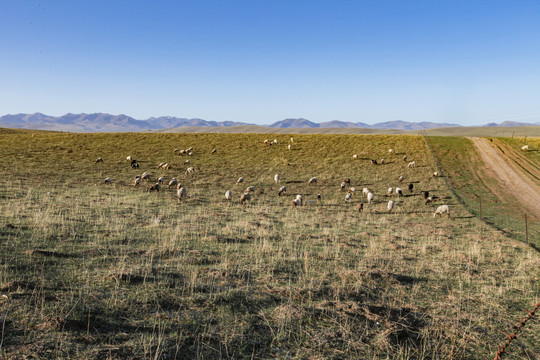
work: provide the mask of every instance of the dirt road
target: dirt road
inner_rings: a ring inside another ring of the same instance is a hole
[[[470,138],[473,142],[477,150],[487,167],[486,175],[495,178],[508,197],[514,194],[516,199],[528,210],[530,215],[540,220],[540,181],[534,179],[540,179],[540,172],[537,165],[530,162],[512,149],[497,141],[491,142],[484,138]],[[523,172],[528,172],[530,177],[526,176]]]

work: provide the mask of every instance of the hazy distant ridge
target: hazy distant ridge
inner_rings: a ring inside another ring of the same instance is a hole
[[[249,125],[257,125],[247,123],[231,121],[212,121],[196,118],[189,119],[166,116],[152,117],[145,120],[138,120],[123,114],[113,115],[105,113],[81,114],[75,114],[69,113],[59,117],[50,116],[40,113],[26,114],[7,115],[0,117],[0,127],[81,132],[112,132],[141,131],[171,129],[181,127],[227,127]],[[303,118],[288,118],[266,126],[272,128],[356,128],[377,129],[418,130],[446,127],[462,127],[458,124],[425,122],[409,122],[400,120],[376,123],[372,125],[360,122],[347,122],[336,120],[320,123],[316,123]],[[492,123],[483,126],[487,127],[505,127],[540,125],[540,123],[533,124],[507,121],[500,124]]]

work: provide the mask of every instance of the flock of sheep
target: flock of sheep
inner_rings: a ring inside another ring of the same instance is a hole
[[[187,198],[187,191],[184,185],[178,182],[177,178],[173,177],[167,184],[169,189],[175,187],[177,191],[177,199],[181,202]],[[348,178],[342,180],[340,186],[342,191],[346,190],[345,201],[347,203],[351,201],[356,188],[350,186],[352,182]],[[249,185],[240,195],[240,203],[244,204],[252,199],[255,188]],[[165,181],[164,177],[159,177],[156,183],[147,185],[146,192],[160,191]],[[137,187],[142,185],[144,181],[150,181],[150,173],[144,172],[141,176],[137,175],[133,182],[133,187]],[[445,215],[450,216],[449,205],[441,205],[434,211],[433,217]],[[403,188],[397,187],[389,187],[387,193],[388,196],[396,195],[400,197],[404,196]],[[372,204],[375,196],[373,192],[364,186],[362,192],[366,199],[368,204]],[[173,152],[181,156],[193,156],[193,147],[183,150],[175,149]],[[293,209],[303,205],[303,197],[299,193],[291,202]],[[436,197],[430,196],[428,191],[422,191],[426,204],[433,202]],[[139,163],[131,156],[127,156],[126,160],[129,161],[132,168],[139,168]],[[156,169],[171,169],[172,165],[168,163],[160,162]],[[388,200],[387,207],[388,212],[392,212],[396,204],[395,200]],[[233,195],[232,190],[227,190],[224,196],[227,201],[232,201]],[[318,177],[311,177],[307,182],[308,185],[315,185],[318,181]],[[186,175],[191,175],[195,173],[195,167],[188,167],[185,172]],[[286,186],[281,186],[278,192],[278,196],[284,195],[287,190]],[[280,182],[281,178],[280,174],[275,174],[273,180],[277,186]],[[360,201],[357,206],[358,212],[362,212],[364,208],[364,202]],[[381,159],[379,163],[377,160],[370,160],[375,165],[387,163],[385,159]],[[278,143],[277,138],[274,141],[264,140],[264,144],[274,145]],[[412,161],[407,164],[408,168],[416,168],[416,161]],[[240,185],[244,183],[244,178],[241,177],[236,180],[236,185]],[[414,188],[413,183],[409,183],[408,189],[411,194]],[[399,183],[403,182],[404,176],[400,175],[397,179]],[[395,154],[395,149],[389,149],[388,152],[391,156]],[[101,157],[95,160],[96,164],[104,162]],[[106,178],[105,183],[110,184],[112,179]],[[323,196],[318,193],[317,198],[320,202]],[[352,156],[353,160],[358,160],[358,154]],[[214,149],[210,152],[213,156],[218,150]],[[407,155],[404,155],[402,161],[407,162]],[[438,172],[434,172],[432,176],[439,177]],[[190,160],[186,160],[183,164],[190,164]],[[290,138],[292,144],[295,138]],[[287,149],[291,149],[290,143]]]

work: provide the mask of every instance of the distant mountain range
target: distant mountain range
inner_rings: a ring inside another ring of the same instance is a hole
[[[0,127],[79,132],[133,132],[182,127],[226,127],[248,125],[256,125],[242,122],[226,121],[219,122],[203,120],[198,118],[190,119],[165,116],[159,117],[154,117],[144,120],[138,120],[126,115],[113,115],[104,113],[84,114],[68,114],[58,117],[50,116],[40,113],[26,114],[7,115],[0,117]],[[445,127],[462,127],[457,124],[426,122],[409,122],[398,120],[378,123],[371,125],[360,122],[346,122],[335,120],[327,122],[315,123],[303,118],[288,118],[267,126],[273,128],[357,128],[380,129],[416,130]],[[483,126],[490,127],[506,127],[540,125],[540,123],[531,124],[506,121],[500,124],[490,123]]]

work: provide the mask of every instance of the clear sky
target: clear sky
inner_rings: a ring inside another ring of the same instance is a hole
[[[39,112],[56,116],[71,112],[124,114],[140,119],[163,115],[221,121],[227,120],[266,124],[292,117],[303,117],[315,122],[335,120],[372,123],[393,120],[447,122],[470,125],[509,120],[540,123],[540,1],[459,0],[445,1],[368,1],[220,0],[160,1],[125,0],[59,1],[0,0],[0,115]]]

